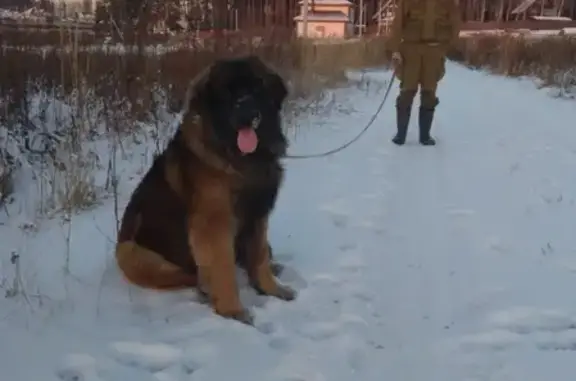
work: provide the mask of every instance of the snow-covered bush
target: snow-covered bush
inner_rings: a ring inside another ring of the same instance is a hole
[[[114,193],[118,175],[114,168],[118,155],[130,155],[127,144],[153,138],[157,152],[161,150],[181,109],[189,82],[217,57],[244,54],[257,54],[273,65],[289,83],[291,94],[285,112],[288,121],[296,119],[299,114],[333,106],[333,102],[324,100],[324,90],[345,80],[344,70],[382,64],[385,60],[383,39],[355,40],[329,44],[305,43],[285,37],[256,38],[252,36],[238,36],[224,40],[206,40],[201,44],[180,43],[158,49],[155,44],[140,51],[136,48],[124,46],[120,49],[96,49],[96,45],[66,44],[48,48],[39,43],[22,47],[4,47],[0,52],[2,67],[0,71],[0,157],[4,187],[0,200],[10,202],[9,193],[24,193],[27,198],[38,198],[37,211],[42,214],[64,211],[68,213],[92,207],[104,197]]]

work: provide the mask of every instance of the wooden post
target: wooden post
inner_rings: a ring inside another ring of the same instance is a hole
[[[303,0],[302,20],[302,26],[303,28],[302,35],[305,38],[309,37],[308,36],[308,14],[309,0]]]
[[[377,34],[379,37],[381,33],[382,21],[382,13],[383,11],[382,6],[383,8],[382,0],[379,0],[377,12],[378,20],[378,25]]]
[[[360,0],[359,22],[359,36],[362,37],[363,35],[364,17],[364,0]]]

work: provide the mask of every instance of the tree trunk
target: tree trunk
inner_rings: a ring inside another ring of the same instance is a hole
[[[564,0],[560,0],[558,5],[556,9],[557,11],[557,15],[558,17],[563,16],[564,6],[565,8],[565,2]]]
[[[504,12],[504,4],[505,0],[500,0],[499,7],[497,14],[497,20],[500,24],[503,20]]]
[[[474,9],[476,6],[476,0],[473,0],[468,8],[468,13],[467,18],[470,20],[475,20]]]
[[[212,4],[213,8],[213,29],[217,35],[221,35],[227,27],[227,0],[213,0]]]
[[[509,0],[507,1],[508,5],[506,10],[506,14],[505,21],[509,21],[512,9],[513,3],[512,5],[512,0]]]

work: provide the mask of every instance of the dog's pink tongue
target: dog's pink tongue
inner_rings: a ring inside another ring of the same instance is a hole
[[[237,144],[238,148],[242,153],[247,154],[254,152],[256,150],[258,143],[258,138],[254,130],[250,127],[246,127],[239,130],[237,138]]]

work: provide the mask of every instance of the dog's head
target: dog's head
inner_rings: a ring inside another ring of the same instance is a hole
[[[224,154],[246,158],[278,157],[285,154],[287,142],[282,130],[280,111],[287,94],[286,85],[280,76],[255,56],[216,61],[196,84],[189,108],[195,111],[202,119],[202,124],[210,127],[211,133],[207,143]]]

